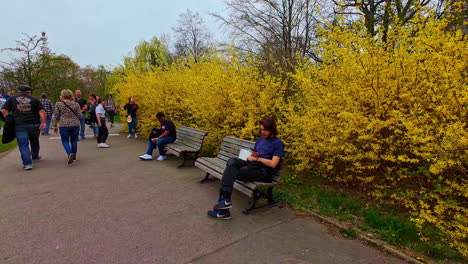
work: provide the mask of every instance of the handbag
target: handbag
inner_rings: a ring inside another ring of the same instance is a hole
[[[127,122],[130,123],[133,121],[132,117],[130,116],[132,115],[127,115]]]
[[[4,144],[6,144],[12,141],[16,138],[16,132],[15,127],[16,125],[14,116],[11,114],[9,114],[5,119],[4,129],[3,133],[2,142]],[[1,112],[0,114],[1,116]]]

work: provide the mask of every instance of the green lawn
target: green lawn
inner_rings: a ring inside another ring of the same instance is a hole
[[[3,144],[0,142],[0,153],[5,152],[16,147],[17,145],[17,144],[16,140],[13,141],[7,144]],[[2,135],[0,135],[0,140],[1,142],[2,136]]]
[[[278,200],[287,202],[291,207],[297,211],[306,213],[307,209],[313,211],[325,216],[332,217],[341,222],[350,224],[358,228],[363,231],[373,233],[375,237],[401,248],[408,248],[415,252],[433,259],[438,263],[463,263],[463,257],[441,240],[440,234],[435,230],[427,228],[423,231],[431,240],[427,242],[422,242],[417,235],[419,231],[415,225],[410,219],[410,216],[401,210],[397,210],[383,201],[375,202],[347,191],[338,191],[333,185],[327,184],[325,180],[318,177],[312,182],[293,175],[287,175],[282,176],[282,180],[273,196]],[[342,230],[340,231],[350,237],[355,237],[356,235],[353,230]]]

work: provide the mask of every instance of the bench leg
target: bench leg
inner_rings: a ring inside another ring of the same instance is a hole
[[[189,157],[190,155],[189,153],[185,152],[182,153],[184,159],[182,164],[177,167],[177,168],[182,169],[180,168],[195,167],[195,160],[196,160],[198,156],[198,152],[193,155],[195,157],[191,158]]]
[[[200,182],[200,184],[208,183],[211,182],[218,181],[218,179],[216,178],[212,178],[208,177],[211,175],[207,172],[205,176]]]
[[[256,204],[257,201],[261,196],[260,190],[256,189],[253,194],[252,201],[247,208],[243,210],[243,213],[247,215],[251,212],[257,209]]]
[[[273,187],[269,187],[267,191],[266,197],[264,195],[265,194],[262,195],[261,191],[257,189],[257,190],[254,191],[253,200],[249,206],[242,212],[247,215],[252,212],[260,209],[273,207],[279,204],[277,203],[279,202],[274,201],[272,195],[272,193]],[[267,198],[268,202],[267,204],[257,207],[256,202],[263,196],[263,197]]]

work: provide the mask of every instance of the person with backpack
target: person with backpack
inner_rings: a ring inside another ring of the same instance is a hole
[[[65,89],[61,91],[60,101],[56,103],[55,107],[54,116],[54,122],[53,129],[55,133],[60,132],[61,140],[63,146],[67,154],[67,163],[72,164],[76,159],[77,149],[78,145],[78,141],[80,130],[82,115],[82,108],[79,103],[72,101],[73,93],[70,89]],[[60,124],[60,128],[58,128],[58,124]]]
[[[93,130],[94,138],[97,138],[99,130],[98,132],[98,130],[96,112],[97,102],[96,95],[92,93],[92,94],[89,95],[88,104],[89,114],[90,128],[94,129]]]
[[[87,99],[82,98],[82,94],[80,90],[76,90],[75,93],[75,97],[73,101],[78,103],[80,106],[82,115],[82,119],[80,121],[80,137],[82,140],[85,139],[85,128],[86,124],[85,119],[85,113],[87,112],[88,108],[88,104],[86,100]]]
[[[113,127],[114,121],[114,117],[116,112],[116,108],[115,103],[111,94],[109,94],[105,102],[105,108],[108,114],[109,122],[110,122],[110,126]]]
[[[52,115],[54,111],[54,109],[52,103],[47,97],[48,97],[46,93],[42,93],[41,95],[41,99],[40,100],[46,112],[47,116],[46,126],[44,130],[41,131],[41,134],[44,135],[49,135],[50,126],[52,119]]]

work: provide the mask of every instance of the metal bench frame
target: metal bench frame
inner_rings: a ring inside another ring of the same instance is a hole
[[[178,157],[182,154],[184,159],[182,164],[177,167],[179,168],[194,167],[194,164],[202,147],[205,136],[209,133],[206,131],[200,130],[188,127],[182,126],[177,129],[177,138],[174,143],[167,144],[165,147],[167,152],[174,155]]]

